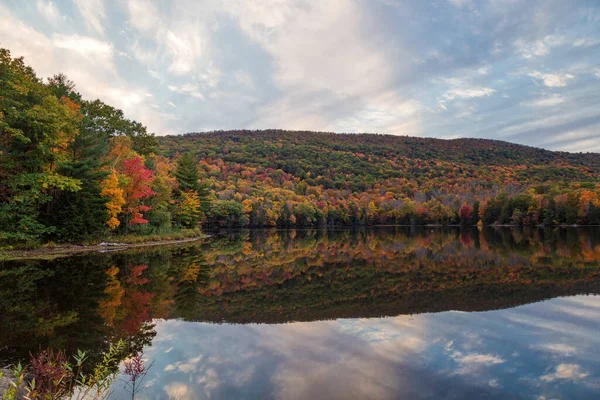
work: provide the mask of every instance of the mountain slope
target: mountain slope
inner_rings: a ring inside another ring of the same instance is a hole
[[[588,204],[579,204],[582,193],[587,190],[597,194],[600,177],[600,154],[555,152],[506,142],[483,139],[460,139],[450,140],[365,134],[341,134],[276,130],[254,131],[243,130],[188,134],[158,138],[162,150],[168,157],[190,151],[200,164],[217,198],[246,204],[247,211],[262,201],[270,211],[273,203],[304,203],[326,213],[332,208],[356,214],[345,219],[368,221],[374,223],[397,222],[409,214],[422,214],[424,218],[407,218],[412,222],[459,222],[461,207],[466,204],[472,214],[475,202],[486,203],[505,193],[506,203],[520,194],[528,196],[524,204],[509,205],[502,218],[498,215],[490,216],[488,222],[510,223],[515,208],[526,215],[531,205],[540,210],[544,199],[575,207],[595,206],[597,201],[593,194]],[[579,211],[569,217],[546,217],[546,223],[583,223]],[[529,215],[528,223],[534,219],[537,224],[543,221],[541,215]],[[470,221],[478,220],[477,216],[471,215]],[[561,199],[562,194],[573,198]],[[404,205],[406,213],[399,211]]]

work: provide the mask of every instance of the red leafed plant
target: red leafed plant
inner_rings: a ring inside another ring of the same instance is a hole
[[[153,363],[146,365],[143,357],[143,353],[140,353],[124,361],[124,374],[128,377],[128,381],[125,381],[127,388],[131,395],[131,400],[135,399],[136,393],[140,390],[141,386],[143,380],[147,374]]]
[[[144,219],[142,213],[149,211],[151,207],[141,204],[140,201],[154,195],[155,193],[150,186],[154,179],[153,172],[145,167],[142,158],[138,156],[122,161],[123,172],[127,179],[125,187],[125,205],[126,211],[130,216],[129,225],[140,224],[145,224],[149,221]]]
[[[71,380],[73,376],[65,355],[62,351],[45,350],[36,356],[31,355],[30,362],[30,371],[35,385],[32,392],[29,397],[42,399],[51,398],[58,398],[68,394]]]

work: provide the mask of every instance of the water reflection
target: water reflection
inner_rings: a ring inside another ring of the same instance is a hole
[[[143,399],[177,398],[182,399],[209,398],[331,398],[335,399],[390,398],[575,398],[588,399],[597,397],[600,390],[600,377],[597,356],[600,352],[600,297],[578,296],[524,306],[515,309],[480,313],[453,312],[374,319],[347,319],[279,325],[221,325],[162,320],[157,322],[157,336],[146,355],[155,361]]]
[[[201,246],[90,255],[52,261],[5,262],[0,267],[0,364],[27,359],[29,353],[48,347],[67,350],[86,349],[98,357],[119,339],[127,340],[131,354],[145,349],[146,356],[155,361],[142,398],[324,398],[413,398],[514,397],[534,398],[538,396],[584,398],[600,390],[598,376],[599,362],[592,357],[599,353],[600,301],[595,295],[562,298],[506,310],[471,313],[463,312],[503,309],[568,295],[600,294],[600,230],[554,229],[550,230],[381,228],[359,231],[251,231],[222,233]],[[114,398],[126,395],[117,386]],[[416,315],[451,310],[464,311]]]

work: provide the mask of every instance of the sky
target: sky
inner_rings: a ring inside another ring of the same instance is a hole
[[[10,49],[13,56],[23,56],[42,78],[65,72],[86,99],[99,99],[124,111],[127,117],[141,122],[157,135],[232,129],[280,129],[378,133],[442,138],[475,137],[497,139],[554,150],[600,152],[600,2],[596,0],[340,0],[314,1],[292,0],[152,0],[0,0],[0,46]]]

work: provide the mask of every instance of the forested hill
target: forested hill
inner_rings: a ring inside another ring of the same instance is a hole
[[[595,217],[600,178],[600,154],[556,152],[499,141],[483,139],[460,139],[448,140],[372,134],[341,134],[318,132],[274,130],[253,131],[239,130],[158,137],[161,151],[169,157],[191,153],[198,162],[206,180],[218,200],[244,203],[252,226],[253,215],[256,224],[262,225],[272,210],[278,218],[285,203],[290,210],[301,203],[313,220],[321,213],[334,212],[327,221],[382,223],[409,222],[414,223],[440,223],[477,222],[481,218],[484,223],[592,223],[591,219],[581,217],[590,213]],[[489,209],[486,217],[483,204]]]
[[[171,136],[157,137],[167,151],[181,151],[185,149],[196,151],[206,157],[225,157],[236,163],[235,156],[244,156],[251,151],[259,151],[263,155],[267,149],[269,156],[277,157],[314,158],[318,161],[323,157],[340,159],[344,155],[353,155],[356,159],[363,160],[367,159],[374,162],[396,161],[400,158],[424,160],[431,160],[478,165],[522,165],[533,166],[550,163],[565,163],[578,166],[600,167],[600,153],[580,153],[558,152],[496,140],[463,138],[450,140],[430,138],[374,134],[356,134],[304,131],[270,130],[237,130],[235,131],[218,131]],[[337,152],[331,155],[313,154],[316,149],[318,154],[323,150]],[[256,158],[253,162],[265,162]],[[198,142],[203,148],[197,147]]]
[[[186,135],[158,137],[161,146],[169,156],[190,151],[199,159],[221,159],[226,162],[277,169],[328,187],[345,187],[345,183],[358,177],[369,180],[374,179],[399,178],[428,179],[439,177],[446,179],[468,178],[475,179],[488,172],[499,172],[500,182],[508,183],[512,179],[519,182],[543,182],[547,180],[598,180],[600,168],[600,154],[556,152],[500,141],[485,139],[457,139],[449,140],[373,134],[343,134],[303,131],[268,130],[256,131],[241,130],[203,133],[191,133]]]

